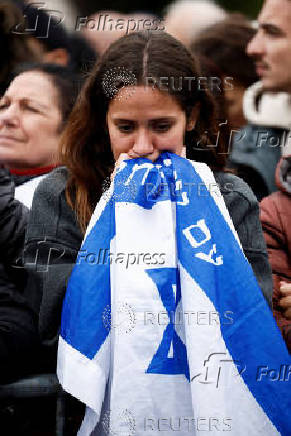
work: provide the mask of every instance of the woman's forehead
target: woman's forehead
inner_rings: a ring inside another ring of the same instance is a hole
[[[13,80],[5,94],[6,95],[12,97],[35,100],[37,101],[44,102],[53,101],[56,96],[56,91],[49,77],[45,74],[41,72],[35,71],[29,71],[19,75]]]
[[[115,97],[109,104],[109,112],[116,118],[123,118],[125,114],[131,115],[131,117],[143,115],[147,117],[150,113],[155,116],[171,116],[172,113],[173,117],[179,113],[183,112],[180,106],[174,97],[165,92],[162,92],[149,86],[134,86],[122,88]]]

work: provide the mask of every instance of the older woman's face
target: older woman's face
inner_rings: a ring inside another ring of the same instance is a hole
[[[193,130],[198,114],[198,110],[193,111],[191,118],[187,123],[185,113],[175,99],[170,95],[150,87],[136,86],[121,89],[116,97],[110,102],[107,117],[107,123],[111,145],[111,147],[116,161],[121,153],[127,153],[130,158],[145,157],[153,161],[157,159],[161,152],[168,151],[181,155],[184,142],[185,130]]]
[[[0,164],[4,164],[7,168],[34,168],[48,166],[56,164],[58,144],[60,137],[59,128],[62,120],[61,113],[58,106],[58,93],[47,75],[41,72],[35,71],[22,73],[15,78],[0,101]]]

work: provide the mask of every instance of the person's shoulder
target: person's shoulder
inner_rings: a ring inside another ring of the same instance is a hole
[[[34,207],[36,202],[47,203],[54,203],[64,196],[65,191],[67,184],[68,176],[68,172],[67,168],[63,167],[56,168],[43,178],[38,185],[34,193],[32,207]]]
[[[250,186],[242,179],[234,174],[230,172],[224,172],[220,171],[218,172],[214,172],[214,176],[217,183],[222,194],[226,200],[230,201],[236,199],[241,199],[251,204],[258,204],[257,199]]]
[[[32,205],[31,214],[33,215],[35,211],[40,211],[44,212],[51,208],[59,211],[59,206],[60,200],[62,203],[65,196],[65,191],[67,183],[68,175],[68,170],[64,167],[58,167],[52,171],[41,180],[34,193]]]
[[[76,247],[81,239],[81,234],[74,211],[67,202],[65,194],[69,172],[65,167],[58,167],[48,174],[40,183],[35,191],[32,206],[29,217],[29,227],[27,233],[27,240],[45,235],[66,243],[69,241],[76,241]]]
[[[283,201],[285,201],[291,204],[291,196],[287,193],[280,191],[282,190],[277,190],[279,191],[274,192],[267,196],[263,198],[260,204],[264,204],[274,202],[272,203],[277,203],[277,204]]]
[[[277,191],[262,199],[260,203],[260,207],[261,211],[263,217],[274,215],[282,215],[286,216],[291,217],[291,195],[281,191]]]
[[[247,217],[255,216],[259,217],[259,204],[257,199],[252,190],[246,182],[234,174],[227,172],[215,172],[214,177],[222,195],[226,206],[236,228]]]
[[[59,193],[63,191],[66,187],[68,178],[68,172],[67,168],[63,166],[64,167],[58,167],[51,171],[40,183],[37,189],[39,191],[46,191],[54,193]]]

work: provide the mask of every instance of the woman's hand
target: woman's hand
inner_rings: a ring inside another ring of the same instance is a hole
[[[122,161],[127,159],[131,159],[131,157],[126,153],[121,153],[118,158],[116,162],[115,161],[115,166],[113,171],[110,177],[111,181],[112,182],[115,176],[118,169],[120,168]]]
[[[289,283],[281,281],[280,284],[280,291],[282,295],[282,296],[279,301],[279,305],[284,309],[284,316],[289,320],[291,320],[291,283]]]
[[[121,166],[122,161],[128,159],[132,159],[140,157],[141,156],[125,153],[121,153],[118,158],[116,162],[115,161],[115,166],[113,171],[111,175],[111,181],[113,180],[119,167]],[[184,158],[186,158],[186,146],[183,146],[181,150],[180,156]]]

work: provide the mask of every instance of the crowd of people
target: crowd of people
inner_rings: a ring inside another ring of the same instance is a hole
[[[279,327],[289,353],[291,349],[291,153],[290,139],[291,119],[290,105],[291,83],[290,53],[291,49],[291,0],[266,0],[255,24],[242,14],[230,14],[211,2],[200,2],[201,20],[197,11],[197,2],[177,2],[166,11],[163,19],[148,13],[127,15],[114,11],[97,11],[92,20],[106,14],[116,23],[121,19],[148,20],[151,28],[141,30],[94,32],[86,26],[79,32],[66,30],[61,24],[50,25],[47,39],[41,36],[48,23],[45,9],[38,10],[38,26],[30,33],[13,31],[20,23],[32,30],[35,17],[33,7],[28,8],[24,18],[25,3],[8,1],[0,6],[0,33],[4,51],[0,66],[1,93],[0,116],[0,384],[7,384],[31,374],[56,372],[57,352],[63,302],[69,277],[74,266],[88,225],[107,183],[125,159],[148,158],[154,163],[164,150],[208,165],[212,170],[244,252],[267,303]],[[152,29],[155,18],[162,24],[163,29]]]

